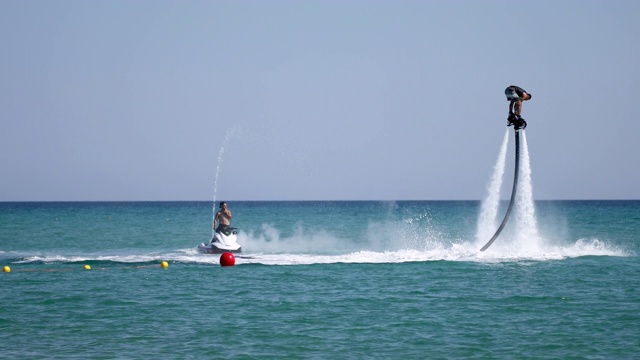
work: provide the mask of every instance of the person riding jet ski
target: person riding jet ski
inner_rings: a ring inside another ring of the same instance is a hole
[[[221,209],[216,214],[214,220],[214,227],[216,232],[224,232],[230,228],[230,221],[233,217],[230,210],[227,207],[227,203],[223,201],[220,204],[219,208]],[[216,221],[219,224],[216,228]]]

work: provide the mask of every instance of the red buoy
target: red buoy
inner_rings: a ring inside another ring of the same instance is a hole
[[[234,266],[235,262],[235,258],[233,254],[230,252],[224,252],[220,257],[220,265],[223,267],[230,266]]]

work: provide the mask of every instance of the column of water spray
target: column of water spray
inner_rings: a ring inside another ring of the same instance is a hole
[[[516,232],[518,242],[526,244],[529,247],[536,246],[539,239],[536,216],[535,218],[535,208],[533,196],[531,169],[529,151],[524,130],[522,133],[520,179],[520,183],[516,206]]]
[[[215,234],[215,229],[214,222],[215,224],[216,203],[218,179],[225,149],[229,141],[235,133],[237,128],[229,129],[225,135],[223,142],[219,149],[218,160],[216,168],[214,183],[213,206],[212,231],[212,239]]]
[[[484,241],[489,238],[496,230],[498,225],[496,221],[500,202],[500,195],[505,168],[507,147],[508,143],[510,129],[506,128],[499,154],[495,163],[490,184],[489,184],[487,196],[482,203],[477,225],[476,236],[477,241]]]

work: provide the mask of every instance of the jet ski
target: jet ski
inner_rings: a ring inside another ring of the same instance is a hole
[[[211,254],[221,254],[226,252],[239,253],[241,252],[241,245],[237,243],[237,228],[227,227],[228,228],[217,230],[215,233],[210,243],[208,244],[202,243],[197,247],[200,252]]]

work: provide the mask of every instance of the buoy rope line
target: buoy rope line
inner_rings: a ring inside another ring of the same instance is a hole
[[[4,266],[2,270],[4,273],[17,272],[63,272],[74,271],[76,268],[64,268],[42,269],[23,269],[13,270],[8,266]],[[127,269],[136,269],[153,268],[157,268],[158,265],[147,265],[135,266],[113,267],[106,267],[92,268],[90,265],[86,264],[81,267],[85,270],[104,270]],[[166,261],[162,261],[158,266],[163,269],[167,269],[169,267],[169,263]]]
[[[220,256],[219,260],[220,266],[225,267],[231,267],[235,265],[235,256],[230,252],[225,252]],[[92,269],[90,265],[86,264],[83,267],[84,270],[101,270],[124,269],[134,269],[153,268],[159,265],[151,265],[131,266],[108,268],[105,267]],[[17,272],[45,272],[68,271],[72,271],[75,269],[69,268],[65,268],[63,269],[22,269]],[[169,267],[169,263],[167,261],[163,261],[159,264],[161,269],[166,269]],[[13,270],[8,266],[3,266],[3,273],[9,273]]]

